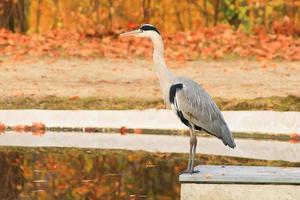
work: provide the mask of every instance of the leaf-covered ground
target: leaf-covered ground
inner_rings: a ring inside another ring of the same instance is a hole
[[[240,31],[234,31],[228,26],[221,25],[211,28],[201,28],[192,32],[180,32],[172,34],[163,33],[166,49],[166,55],[169,60],[178,61],[183,61],[194,60],[200,58],[212,58],[217,59],[235,56],[243,58],[255,58],[258,60],[267,60],[282,59],[291,61],[300,60],[300,39],[278,34],[268,34],[263,31],[258,31],[254,34],[249,35]],[[39,34],[34,33],[25,35],[9,32],[5,30],[0,30],[0,54],[10,56],[14,59],[18,60],[28,56],[32,56],[39,57],[43,56],[55,58],[63,56],[66,57],[80,57],[84,58],[103,57],[107,58],[150,57],[152,52],[150,42],[144,39],[126,38],[119,38],[118,35],[121,31],[109,35],[89,34],[83,34],[75,31],[65,30],[54,30]]]

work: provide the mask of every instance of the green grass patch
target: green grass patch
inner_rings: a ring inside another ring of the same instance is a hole
[[[300,96],[295,96],[289,95],[291,96],[283,97],[274,96],[272,97],[259,98],[251,99],[226,99],[216,98],[215,100],[221,110],[265,110],[286,111],[300,111]]]
[[[133,98],[123,99],[122,98],[114,99],[106,98],[108,99],[102,99],[95,97],[78,98],[74,99],[69,98],[65,97],[60,97],[50,96],[52,97],[34,98],[28,97],[8,98],[0,100],[0,109],[38,109],[61,110],[77,110],[81,109],[86,110],[111,110],[142,109],[162,107],[164,105],[162,100],[154,100],[132,99]]]
[[[105,99],[101,99],[96,97],[79,98],[71,99],[73,98],[49,96],[41,98],[25,97],[11,98],[0,99],[0,109],[33,109],[66,110],[77,110],[81,109],[88,110],[116,110],[139,109],[160,108],[164,108],[164,102],[160,99],[154,99],[150,100],[146,99],[124,98],[117,98],[113,99],[109,98]],[[287,111],[300,111],[300,96],[295,96],[279,97],[276,96],[272,97],[249,99],[230,99],[214,98],[221,110],[264,110]]]

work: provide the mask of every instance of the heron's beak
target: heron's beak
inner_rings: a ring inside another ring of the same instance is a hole
[[[138,30],[135,30],[123,33],[120,34],[121,37],[126,36],[136,36],[140,33],[141,33],[140,29],[136,29]]]

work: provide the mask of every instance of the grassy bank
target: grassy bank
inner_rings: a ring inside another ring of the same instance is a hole
[[[158,99],[149,100],[129,98],[127,99],[102,99],[90,97],[88,98],[76,98],[58,97],[53,96],[49,97],[39,98],[25,97],[11,98],[0,99],[0,109],[43,109],[76,110],[80,109],[91,110],[116,110],[137,109],[164,108],[164,104],[162,100]],[[221,110],[264,110],[287,111],[300,111],[300,96],[295,96],[279,97],[272,97],[249,99],[230,99],[214,98]]]

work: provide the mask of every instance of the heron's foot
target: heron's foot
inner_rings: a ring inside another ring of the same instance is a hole
[[[188,169],[184,170],[184,171],[180,173],[180,175],[183,174],[192,174],[200,172],[199,170],[189,169]]]

